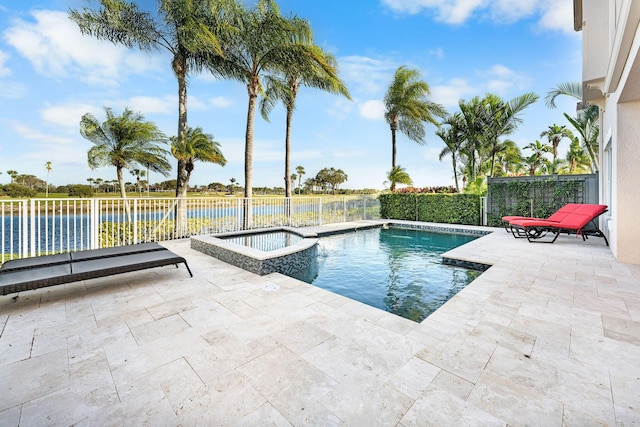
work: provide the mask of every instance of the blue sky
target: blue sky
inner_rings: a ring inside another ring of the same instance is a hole
[[[383,188],[391,162],[391,134],[383,116],[382,99],[397,67],[403,65],[418,69],[431,89],[431,99],[446,106],[451,113],[457,110],[457,101],[492,92],[507,100],[532,90],[542,98],[522,115],[524,123],[511,138],[523,146],[535,140],[550,124],[567,124],[562,112],[575,113],[575,100],[563,99],[553,111],[544,106],[543,96],[560,82],[581,80],[581,36],[572,29],[572,0],[322,0],[280,0],[282,14],[294,13],[311,21],[316,43],[336,55],[341,77],[350,90],[353,101],[302,87],[293,121],[292,140],[292,167],[303,165],[308,179],[324,167],[342,168],[349,177],[343,188]],[[103,106],[111,107],[118,115],[127,106],[155,122],[166,135],[175,135],[177,128],[177,84],[170,68],[170,57],[164,52],[148,54],[81,36],[74,23],[67,19],[67,10],[88,4],[83,0],[12,0],[0,2],[0,172],[0,183],[10,182],[7,169],[46,178],[45,162],[52,161],[51,184],[86,183],[87,178],[115,179],[115,168],[89,169],[86,154],[92,144],[79,135],[79,120],[87,111],[104,120]],[[189,126],[199,126],[216,137],[228,162],[225,167],[197,162],[190,184],[227,183],[233,177],[243,185],[243,159],[247,101],[246,87],[237,81],[219,81],[207,74],[191,76],[188,89]],[[272,112],[269,124],[256,115],[253,186],[283,186],[285,112],[279,106]],[[397,163],[406,169],[418,187],[453,184],[450,159],[439,161],[437,156],[444,146],[429,125],[425,145],[421,146],[399,135]],[[152,173],[151,183],[175,178],[175,166],[168,178]],[[146,10],[155,10],[155,1],[147,0],[138,2]]]

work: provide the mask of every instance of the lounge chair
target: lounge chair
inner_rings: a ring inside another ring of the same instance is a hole
[[[608,241],[606,237],[598,227],[596,220],[602,214],[607,211],[607,205],[585,204],[581,204],[574,210],[566,215],[560,221],[555,221],[536,219],[516,219],[509,222],[509,227],[514,237],[525,237],[531,242],[537,242],[554,243],[558,236],[563,233],[581,235],[584,241],[589,236],[603,237],[608,247]],[[551,241],[545,241],[539,240],[549,233],[555,235]]]
[[[520,220],[539,220],[556,222],[560,221],[566,217],[569,213],[575,211],[581,204],[570,203],[565,205],[551,215],[547,218],[541,218],[518,216],[503,216],[502,221],[506,231],[508,232],[512,232],[509,226],[511,221]],[[522,235],[517,237],[527,237]]]
[[[43,256],[13,260],[5,262],[0,269],[0,291],[2,295],[84,280],[124,273],[162,266],[184,264],[192,278],[193,276],[186,260],[156,243],[140,244]]]

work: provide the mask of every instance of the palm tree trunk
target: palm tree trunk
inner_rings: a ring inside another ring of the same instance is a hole
[[[243,229],[250,229],[252,225],[252,209],[251,205],[252,193],[252,168],[253,154],[254,132],[254,119],[255,107],[259,89],[259,82],[256,76],[247,86],[249,95],[245,142],[245,165],[244,169],[245,175],[245,190],[244,194],[245,200],[244,204]]]
[[[287,105],[286,125],[285,148],[285,194],[288,199],[292,197],[290,165],[291,143],[290,144],[291,129],[293,110],[293,106]]]
[[[461,192],[459,190],[458,177],[457,178],[456,158],[452,151],[452,164],[454,175],[454,179],[456,191],[457,193]]]
[[[186,136],[188,126],[187,117],[187,87],[186,76],[187,68],[186,63],[182,54],[178,53],[174,58],[172,65],[178,81],[179,112],[178,123],[178,132],[177,136],[179,141],[182,141]],[[186,162],[182,161],[178,161],[178,166],[176,188],[176,192],[177,202],[174,228],[174,232],[177,237],[184,237],[187,228],[186,219],[186,200],[189,175],[186,170]]]

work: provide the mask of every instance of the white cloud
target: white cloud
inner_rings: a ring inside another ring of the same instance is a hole
[[[379,100],[370,100],[360,103],[358,106],[359,112],[362,117],[369,120],[384,120],[385,107],[383,101]]]
[[[40,114],[43,120],[64,127],[79,129],[79,124],[83,115],[87,113],[93,113],[99,120],[102,113],[102,109],[93,105],[78,103],[65,103],[52,106],[48,106],[40,111]]]
[[[91,84],[116,85],[129,73],[140,73],[159,68],[159,57],[151,57],[105,41],[100,41],[89,36],[83,36],[75,23],[70,20],[66,12],[40,10],[31,12],[35,22],[28,22],[21,20],[14,21],[4,34],[5,41],[31,62],[37,72],[49,76],[65,78],[75,78]]]
[[[148,114],[173,114],[177,107],[177,96],[166,95],[162,97],[138,96],[130,98],[125,105],[135,112],[140,112],[146,116]]]
[[[32,127],[19,123],[21,124],[15,124],[11,127],[16,133],[16,134],[25,139],[43,142],[47,144],[48,147],[47,152],[52,152],[56,150],[51,150],[51,145],[68,145],[74,143],[73,139],[67,137],[63,137],[54,135],[45,134],[38,130],[32,128]]]
[[[217,97],[211,98],[210,101],[211,105],[217,108],[225,108],[230,106],[234,104],[234,101],[230,99],[223,96],[219,96]]]
[[[9,58],[9,54],[1,50],[0,51],[0,77],[4,77],[10,75],[11,73],[11,69],[7,67],[5,63],[7,62]]]
[[[496,64],[488,71],[480,73],[484,78],[488,79],[484,85],[487,91],[501,96],[507,94],[511,88],[515,88],[519,90],[527,89],[531,84],[531,80],[528,75],[514,71],[502,65]]]
[[[396,69],[397,65],[391,61],[375,59],[361,56],[348,56],[339,58],[340,70],[343,79],[350,88],[354,85],[358,86],[359,90],[368,94],[375,94],[386,88],[391,80]]]
[[[437,47],[437,48],[429,50],[428,52],[429,54],[434,56],[439,59],[443,59],[445,55],[443,50],[441,47]]]
[[[432,86],[431,89],[431,98],[433,101],[443,105],[448,108],[457,106],[459,100],[477,92],[477,87],[471,84],[467,80],[460,78],[453,78],[447,84]]]
[[[0,85],[0,98],[4,98],[13,99],[22,98],[27,92],[27,87],[22,84],[14,82],[3,82]]]
[[[435,13],[436,20],[455,25],[464,23],[475,16],[487,17],[493,21],[502,24],[506,23],[510,24],[523,19],[528,19],[532,17],[539,17],[538,26],[543,29],[573,33],[572,20],[573,15],[572,0],[438,0],[382,0],[384,4],[397,13],[418,14],[425,11]]]
[[[335,100],[332,106],[326,110],[327,114],[334,118],[338,120],[343,120],[347,118],[351,112],[353,108],[353,102],[342,98],[338,98],[340,99]]]

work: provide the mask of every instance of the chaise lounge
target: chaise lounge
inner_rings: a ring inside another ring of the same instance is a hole
[[[513,232],[509,226],[511,221],[522,220],[538,220],[545,221],[558,222],[565,218],[568,214],[575,211],[579,207],[583,204],[570,203],[565,205],[551,215],[547,219],[541,218],[518,216],[503,216],[502,219],[503,224],[507,232]],[[515,237],[525,237],[527,236],[522,235],[521,235]]]
[[[133,245],[65,253],[12,260],[5,262],[0,269],[0,291],[2,295],[51,286],[135,271],[169,265],[177,265],[183,263],[192,277],[194,277],[185,259],[156,243],[144,243]]]
[[[598,226],[595,220],[607,210],[607,205],[587,204],[579,204],[573,211],[569,212],[561,219],[557,221],[534,219],[514,219],[509,222],[509,228],[515,237],[526,237],[529,242],[535,242],[554,243],[560,234],[564,233],[580,235],[585,241],[588,236],[595,236],[604,238],[607,247],[609,242]],[[555,235],[551,241],[545,241],[539,240],[549,233]]]

